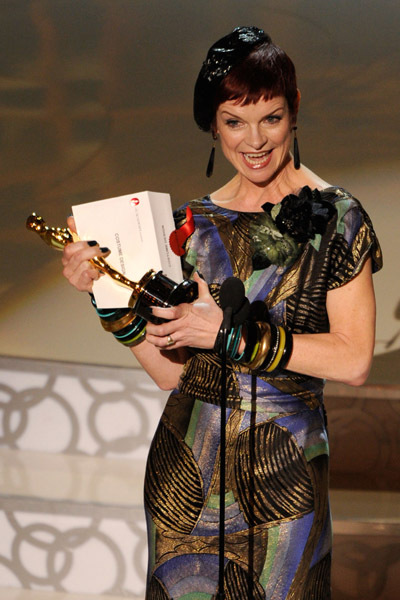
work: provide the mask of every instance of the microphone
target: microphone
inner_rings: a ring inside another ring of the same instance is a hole
[[[250,321],[260,321],[270,323],[270,318],[269,311],[265,303],[261,300],[257,300],[252,302],[250,306]]]
[[[245,295],[245,290],[243,282],[239,279],[233,276],[226,279],[222,284],[220,290],[220,305],[223,310],[224,316],[221,327],[223,329],[231,329],[232,324],[236,326],[242,324],[246,319],[249,313],[250,305],[248,300]]]

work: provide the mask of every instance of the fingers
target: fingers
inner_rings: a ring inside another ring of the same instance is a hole
[[[168,350],[182,346],[182,344],[179,331],[174,331],[174,323],[170,322],[160,325],[155,325],[149,322],[146,324],[146,339],[147,341],[160,349]]]
[[[68,244],[63,251],[62,263],[64,267],[63,272],[64,277],[68,280],[70,284],[80,291],[92,291],[93,281],[100,277],[100,272],[88,261],[97,256],[108,256],[110,252],[108,248],[100,248],[95,240],[87,242],[79,242]]]
[[[189,305],[185,304],[180,305],[167,308],[153,306],[152,311],[153,315],[160,318],[170,320],[175,320],[180,318],[184,316],[189,310]]]
[[[210,300],[214,302],[210,294],[207,282],[199,276],[196,271],[193,278],[198,284],[199,294],[197,299],[192,304],[183,303],[174,307],[167,308],[157,307],[153,307],[153,314],[158,317],[169,320],[174,319],[178,319],[186,316],[191,310],[191,306],[194,304]]]
[[[153,307],[152,311],[154,315],[168,320],[160,324],[155,324],[149,321],[146,326],[146,339],[147,341],[160,349],[169,350],[185,345],[183,341],[185,334],[184,330],[180,329],[180,324],[178,320],[182,313],[182,310],[185,305],[180,305],[180,306],[168,308]]]
[[[158,348],[162,350],[172,350],[184,346],[184,345],[178,336],[180,334],[173,334],[175,335],[170,334],[165,336],[155,336],[149,333],[146,326],[146,341],[152,344]]]
[[[75,220],[73,216],[69,216],[67,219],[67,225],[70,230],[74,233],[77,233],[75,222]]]
[[[172,334],[172,333],[176,333],[178,325],[176,319],[172,319],[160,324],[155,324],[149,321],[146,326],[146,333],[156,338],[162,338]],[[153,308],[153,314],[157,316],[162,316],[160,315],[156,315],[156,312],[166,311],[171,309],[165,309]],[[166,313],[162,313],[163,315]]]
[[[198,299],[191,304],[183,303],[176,306],[167,308],[159,307],[153,307],[152,309],[154,316],[169,320],[174,320],[182,318],[188,315],[192,310],[192,305],[207,301],[214,302],[210,294],[208,284],[195,272],[193,279],[198,283],[199,291]]]
[[[173,307],[167,308],[153,307],[153,315],[168,320],[168,321],[160,325],[148,324],[147,329],[147,340],[159,348],[168,349],[186,346],[200,348],[212,348],[222,320],[222,311],[211,296],[207,283],[196,274],[194,278],[199,287],[199,295],[197,300],[191,303],[186,303]],[[172,337],[174,345],[168,340],[168,336]]]
[[[200,276],[198,272],[196,271],[193,276],[193,280],[197,282],[199,290],[199,295],[202,293],[207,292],[205,293],[209,294],[209,288],[207,282],[201,277]]]

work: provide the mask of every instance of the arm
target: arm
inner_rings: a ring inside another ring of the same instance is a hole
[[[147,334],[147,340],[159,348],[169,352],[173,350],[191,347],[205,349],[212,349],[222,321],[223,311],[216,303],[209,292],[208,284],[195,272],[193,278],[198,284],[199,294],[197,300],[189,304],[183,304],[169,308],[153,307],[153,315],[169,320],[159,325],[148,323],[146,330]],[[167,339],[170,335],[174,341],[174,346],[167,346]]]
[[[327,292],[327,308],[331,332],[324,334],[303,334],[294,336],[293,352],[287,367],[291,371],[355,385],[363,384],[369,372],[373,352],[375,323],[375,303],[371,273],[371,260],[368,260],[359,274],[353,280],[341,287]],[[222,312],[210,295],[207,284],[197,277],[199,285],[199,298],[194,304],[184,304],[171,308],[154,308],[154,314],[170,320],[161,325],[148,324],[146,340],[131,350],[146,371],[162,389],[173,389],[178,382],[184,363],[188,356],[187,347],[212,349],[222,318]],[[98,246],[90,247],[83,241],[65,247],[63,260],[65,277],[80,291],[91,291],[93,281],[99,277],[99,272],[86,261],[100,253]],[[167,336],[172,335],[175,342],[174,346],[167,346]]]
[[[135,357],[141,365],[158,386],[161,390],[169,390],[173,389],[177,386],[184,364],[188,357],[188,353],[186,349],[182,348],[166,351],[158,348],[154,345],[150,343],[146,339],[140,344],[130,349]]]
[[[329,291],[327,295],[327,308],[330,325],[330,332],[325,334],[305,334],[293,336],[293,351],[292,356],[287,366],[289,370],[313,376],[341,382],[356,386],[364,383],[368,375],[371,365],[374,346],[375,328],[375,299],[372,281],[371,266],[371,259],[368,259],[359,274],[349,282],[341,287]]]
[[[187,358],[186,348],[172,349],[168,353],[145,340],[140,344],[130,349],[139,362],[161,389],[173,389],[178,382],[184,363]],[[63,267],[63,274],[69,282],[79,291],[92,292],[93,282],[99,278],[102,274],[88,261],[96,256],[108,257],[109,251],[102,252],[97,243],[80,242],[70,243],[64,248],[62,260]],[[68,220],[68,227],[75,232],[75,221],[71,216]]]
[[[291,371],[303,374],[345,383],[352,385],[363,385],[368,375],[373,355],[375,324],[375,302],[371,270],[371,260],[368,259],[360,272],[353,280],[339,288],[329,291],[327,295],[327,308],[330,325],[330,332],[325,334],[301,334],[293,336],[293,353],[286,368]],[[181,305],[170,309],[158,308],[154,309],[154,314],[171,320],[161,325],[148,325],[147,341],[168,353],[167,336],[171,335],[176,342],[173,348],[191,347],[212,348],[222,319],[222,311],[215,304],[212,298],[208,298],[208,286],[199,280],[200,300],[190,305]],[[240,351],[245,347],[242,339]]]
[[[162,390],[168,390],[176,387],[184,365],[189,356],[188,347],[212,349],[222,321],[222,312],[210,294],[207,283],[195,273],[194,278],[199,287],[199,295],[197,300],[190,304],[182,304],[178,306],[169,308],[153,308],[153,314],[170,320],[158,326],[148,322],[146,328],[146,337],[145,341],[131,349],[133,354],[147,372]],[[171,347],[167,345],[170,334],[175,342]]]

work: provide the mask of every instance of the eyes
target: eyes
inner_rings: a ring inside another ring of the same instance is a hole
[[[224,123],[231,129],[236,129],[241,127],[245,125],[245,122],[239,119],[231,118],[225,118]],[[264,117],[261,122],[267,125],[273,125],[277,124],[282,120],[283,116],[281,115],[269,115]]]
[[[240,121],[238,120],[232,119],[228,119],[224,121],[225,123],[228,127],[233,129],[238,127],[240,125]]]

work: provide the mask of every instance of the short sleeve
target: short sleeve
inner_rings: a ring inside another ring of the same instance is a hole
[[[370,256],[372,260],[372,271],[376,273],[382,266],[382,252],[371,221],[368,215],[359,202],[351,196],[345,193],[338,197],[335,206],[337,211],[336,226],[331,244],[330,263],[328,285],[328,289],[334,289],[345,284],[355,277],[361,270],[366,260]]]

